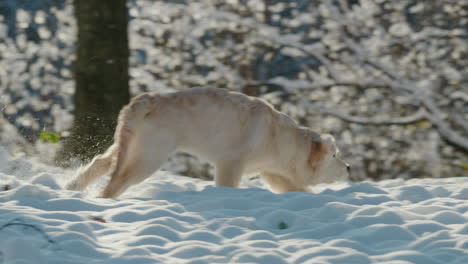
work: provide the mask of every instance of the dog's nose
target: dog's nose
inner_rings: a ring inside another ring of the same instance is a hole
[[[352,173],[351,172],[351,168],[350,165],[346,165],[346,169],[348,174]]]

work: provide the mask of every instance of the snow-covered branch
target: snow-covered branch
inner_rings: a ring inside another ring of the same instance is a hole
[[[387,84],[397,92],[403,91],[418,103],[420,107],[426,110],[423,115],[435,126],[442,137],[450,143],[467,151],[468,151],[468,136],[462,134],[453,129],[446,120],[446,116],[433,100],[427,91],[431,87],[419,87],[417,82],[408,79],[390,66],[380,61],[380,59],[373,56],[361,45],[354,40],[344,28],[346,20],[343,15],[339,10],[330,0],[326,0],[325,3],[333,19],[341,25],[338,28],[341,37],[348,47],[352,50],[359,60],[379,71],[389,78]],[[359,119],[355,119],[345,115],[335,113],[334,115],[350,122],[357,121],[364,121]],[[367,122],[360,122],[364,124]]]
[[[426,113],[423,109],[419,109],[418,111],[413,114],[407,116],[401,117],[396,117],[391,119],[377,118],[368,118],[360,117],[353,115],[341,112],[338,110],[332,109],[319,104],[311,103],[307,101],[301,101],[301,105],[305,107],[309,112],[318,112],[327,115],[333,116],[347,122],[359,124],[364,125],[387,126],[392,125],[406,125],[413,124],[420,121],[426,120]]]

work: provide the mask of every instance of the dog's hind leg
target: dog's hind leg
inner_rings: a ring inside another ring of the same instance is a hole
[[[127,162],[117,170],[111,174],[111,179],[102,193],[101,197],[106,198],[113,198],[118,196],[126,190],[129,186],[139,183],[143,181],[153,174],[167,159],[170,154],[175,150],[174,138],[170,136],[168,137],[158,137],[159,140],[142,142],[135,142],[131,150],[129,150],[128,157],[126,158]],[[143,138],[152,138],[149,136],[147,137],[140,137]]]
[[[234,160],[232,161],[227,161],[217,162],[216,166],[215,185],[219,187],[230,187],[235,188],[239,186],[242,177],[243,169],[243,164],[238,161]]]
[[[123,167],[121,171],[117,171],[112,174],[109,182],[103,191],[101,197],[104,198],[114,198],[118,196],[124,192],[128,188],[132,185],[137,184],[143,181],[153,174],[160,166],[164,163],[165,159],[148,160],[142,158],[138,158],[138,159],[124,167]],[[167,159],[167,155],[163,157]]]
[[[116,153],[116,148],[113,144],[105,153],[97,156],[87,165],[79,170],[77,175],[72,181],[67,184],[66,189],[70,190],[74,190],[81,191],[98,178],[104,175],[109,172],[112,165],[112,160]]]

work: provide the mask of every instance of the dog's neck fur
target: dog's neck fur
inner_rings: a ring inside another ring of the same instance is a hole
[[[274,129],[275,144],[272,147],[271,151],[273,158],[269,161],[271,162],[267,172],[282,175],[293,175],[297,180],[306,184],[307,180],[303,175],[301,175],[299,166],[307,161],[303,154],[308,152],[310,150],[310,146],[314,136],[312,131],[298,126],[298,125],[290,123],[289,120],[283,120],[287,122],[279,122],[277,126]],[[287,148],[280,148],[280,146],[287,146]]]

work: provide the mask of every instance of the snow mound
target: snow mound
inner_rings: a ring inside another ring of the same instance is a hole
[[[45,166],[26,160],[15,160],[3,154],[0,170],[0,263],[188,263],[345,263],[416,263],[420,264],[453,263],[468,263],[468,178],[401,180],[389,180],[381,182],[341,183],[314,186],[314,193],[301,193],[273,194],[258,180],[244,182],[242,189],[216,188],[209,182],[159,172],[143,183],[130,189],[118,200],[95,198],[105,181],[99,182],[84,193],[70,192],[61,188],[74,172]]]

